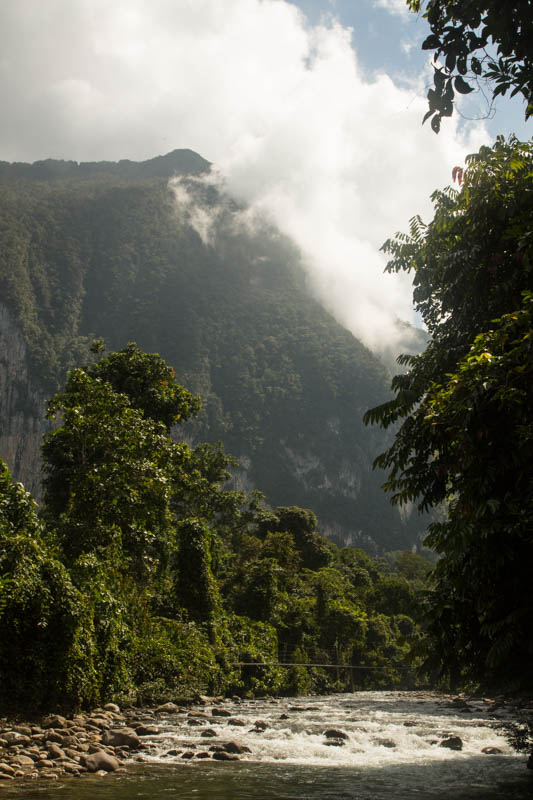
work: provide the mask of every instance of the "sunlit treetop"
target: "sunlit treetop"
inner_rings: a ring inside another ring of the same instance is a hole
[[[133,341],[123,349],[101,359],[85,369],[92,378],[99,378],[111,384],[115,391],[127,395],[133,407],[143,410],[144,416],[163,423],[168,430],[175,424],[180,423],[197,414],[200,408],[200,399],[193,395],[179,384],[171,367],[157,354],[144,352]],[[104,348],[102,340],[95,340],[91,349],[94,354],[102,353]]]

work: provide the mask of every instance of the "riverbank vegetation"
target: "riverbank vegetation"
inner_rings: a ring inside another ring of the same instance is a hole
[[[409,235],[399,234],[383,246],[390,255],[389,270],[414,272],[414,300],[432,338],[422,355],[400,357],[408,372],[393,379],[394,399],[368,412],[365,419],[399,427],[393,445],[376,460],[378,467],[390,470],[387,485],[395,503],[416,502],[421,510],[441,506],[443,515],[431,523],[426,544],[440,555],[424,607],[429,631],[427,664],[436,678],[454,687],[483,687],[485,691],[532,692],[531,578],[530,566],[533,554],[533,424],[533,297],[531,292],[533,260],[533,144],[499,137],[496,144],[468,157],[466,169],[455,169],[458,187],[434,193],[435,216],[429,225],[414,217]]]
[[[64,389],[49,402],[48,413],[56,424],[43,440],[43,496],[40,508],[2,463],[0,477],[0,708],[3,712],[89,707],[111,699],[144,703],[190,696],[195,692],[245,694],[320,692],[350,688],[355,674],[356,687],[410,686],[415,678],[407,660],[413,642],[419,638],[415,591],[423,582],[430,564],[410,552],[391,553],[387,560],[372,559],[361,550],[337,547],[317,533],[317,520],[313,512],[294,506],[267,508],[258,492],[247,495],[224,487],[232,461],[220,445],[190,446],[169,433],[199,411],[200,400],[179,385],[172,369],[157,355],[144,353],[134,344],[109,355],[102,354],[102,342],[94,342],[94,363],[70,372]]]

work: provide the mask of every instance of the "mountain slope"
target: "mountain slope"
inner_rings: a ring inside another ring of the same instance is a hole
[[[36,455],[43,424],[40,420],[44,400],[62,381],[67,367],[87,360],[88,344],[94,336],[103,336],[109,349],[117,349],[133,339],[145,350],[158,352],[174,367],[181,383],[201,395],[205,406],[199,418],[178,431],[190,440],[220,440],[240,461],[234,477],[236,486],[263,490],[272,505],[295,504],[314,509],[323,532],[338,540],[377,549],[399,549],[415,542],[421,526],[417,519],[402,520],[379,489],[380,477],[371,471],[371,461],[385,445],[382,433],[362,426],[363,411],[388,397],[388,376],[382,364],[310,296],[297,249],[278,232],[223,195],[204,176],[210,165],[191,151],[176,151],[140,164],[130,162],[87,164],[48,161],[30,165],[0,165],[0,289],[6,323],[0,330],[5,352],[0,371],[0,452],[27,487],[36,490]]]

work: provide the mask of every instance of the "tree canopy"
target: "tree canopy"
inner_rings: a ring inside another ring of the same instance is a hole
[[[511,96],[521,94],[525,101],[525,119],[533,115],[533,65],[531,46],[533,38],[533,8],[531,0],[427,0],[407,0],[407,5],[415,12],[422,11],[431,28],[431,33],[421,45],[424,50],[434,51],[434,86],[428,92],[429,108],[424,120],[431,118],[432,129],[438,133],[442,118],[452,116],[455,93],[467,94],[473,91],[476,85],[488,86],[493,99],[510,91]]]
[[[396,398],[366,413],[366,421],[400,425],[392,446],[375,461],[390,472],[385,487],[393,493],[393,503],[417,502],[420,510],[444,505],[447,514],[431,524],[427,544],[443,556],[435,569],[435,589],[428,599],[429,628],[435,665],[441,673],[455,680],[529,684],[533,641],[530,628],[531,603],[529,563],[533,554],[533,388],[533,334],[531,282],[533,265],[533,150],[532,145],[500,138],[493,148],[485,147],[467,159],[467,169],[458,175],[462,187],[434,193],[435,217],[427,226],[418,216],[411,221],[410,235],[399,234],[383,246],[391,256],[388,271],[414,270],[414,300],[432,338],[424,354],[399,357],[407,372],[392,379]]]
[[[219,444],[190,446],[170,438],[170,424],[198,409],[199,401],[176,382],[172,371],[159,355],[146,353],[133,344],[68,373],[65,388],[51,399],[48,410],[57,423],[43,441],[44,494],[38,514],[34,500],[0,463],[0,713],[99,704],[104,698],[143,702],[189,696],[195,691],[242,693],[321,691],[344,688],[347,675],[320,668],[304,669],[301,663],[370,665],[373,669],[362,678],[367,685],[405,685],[411,679],[405,669],[411,641],[418,636],[410,583],[356,550],[340,551],[318,533],[314,512],[291,505],[269,510],[258,491],[247,495],[224,486],[232,460]],[[288,671],[274,665],[277,660],[295,663]],[[243,667],[240,662],[258,662],[257,667]]]

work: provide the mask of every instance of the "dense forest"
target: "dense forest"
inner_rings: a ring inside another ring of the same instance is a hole
[[[18,352],[14,336],[21,336],[26,353],[0,370],[0,451],[13,473],[36,497],[40,496],[38,453],[45,399],[62,385],[69,367],[86,362],[91,339],[102,336],[110,349],[121,349],[131,340],[148,352],[158,352],[174,368],[181,382],[202,397],[202,411],[182,427],[180,436],[190,442],[221,442],[239,461],[231,470],[235,489],[261,489],[271,506],[296,504],[313,510],[319,520],[320,530],[339,545],[354,544],[376,554],[418,545],[427,525],[424,519],[392,508],[380,488],[385,475],[372,472],[372,460],[392,437],[362,425],[364,411],[390,397],[389,374],[379,359],[338,323],[310,293],[299,253],[293,244],[263,220],[246,223],[243,208],[201,178],[209,164],[190,151],[178,151],[150,161],[84,164],[55,161],[0,166],[0,295],[11,320],[12,332],[0,326],[7,355]],[[22,423],[10,433],[7,421],[20,418]]]
[[[0,291],[20,333],[33,380],[52,393],[42,451],[42,490],[38,507],[2,460],[0,478],[0,708],[10,710],[79,707],[112,698],[145,702],[205,691],[246,695],[347,689],[350,667],[359,667],[358,686],[411,686],[428,679],[433,686],[532,695],[531,564],[533,549],[533,446],[532,143],[499,137],[452,171],[457,185],[433,193],[434,219],[412,218],[410,230],[385,242],[389,272],[413,272],[414,302],[430,337],[423,352],[402,354],[388,394],[386,370],[372,354],[332,320],[307,291],[297,251],[267,225],[243,226],[242,208],[199,178],[208,164],[188,150],[140,164],[47,162],[3,166]],[[455,93],[466,94],[480,75],[496,95],[522,93],[531,117],[530,5],[406,1],[432,28],[422,48],[436,51],[426,116],[435,132],[454,111]],[[402,545],[419,543],[422,521],[407,511],[433,512],[424,543],[435,553],[435,567]],[[317,513],[325,530],[382,552],[381,559],[319,535]],[[384,476],[396,511],[386,511],[377,489]],[[374,477],[365,467],[381,443]],[[215,439],[234,446],[237,463]],[[24,381],[13,402],[24,406]],[[1,363],[4,378],[11,367],[7,354]],[[239,468],[247,479],[235,486]],[[484,51],[491,43],[499,60]]]
[[[412,552],[396,552],[376,561],[359,549],[337,547],[317,533],[317,520],[313,512],[292,505],[270,509],[257,492],[247,494],[224,488],[231,460],[220,445],[200,444],[194,447],[170,437],[171,427],[199,413],[201,401],[178,383],[173,371],[158,355],[145,353],[134,344],[108,355],[97,339],[91,364],[70,371],[64,389],[51,398],[47,413],[59,422],[43,440],[43,495],[38,514],[34,501],[3,463],[0,475],[0,710],[9,711],[72,708],[97,704],[106,699],[144,703],[192,695],[195,691],[249,695],[350,689],[352,673],[341,666],[369,667],[357,672],[357,686],[414,686],[413,646],[420,640],[420,614],[414,593],[423,586],[430,564]],[[306,664],[340,665],[334,668]]]

